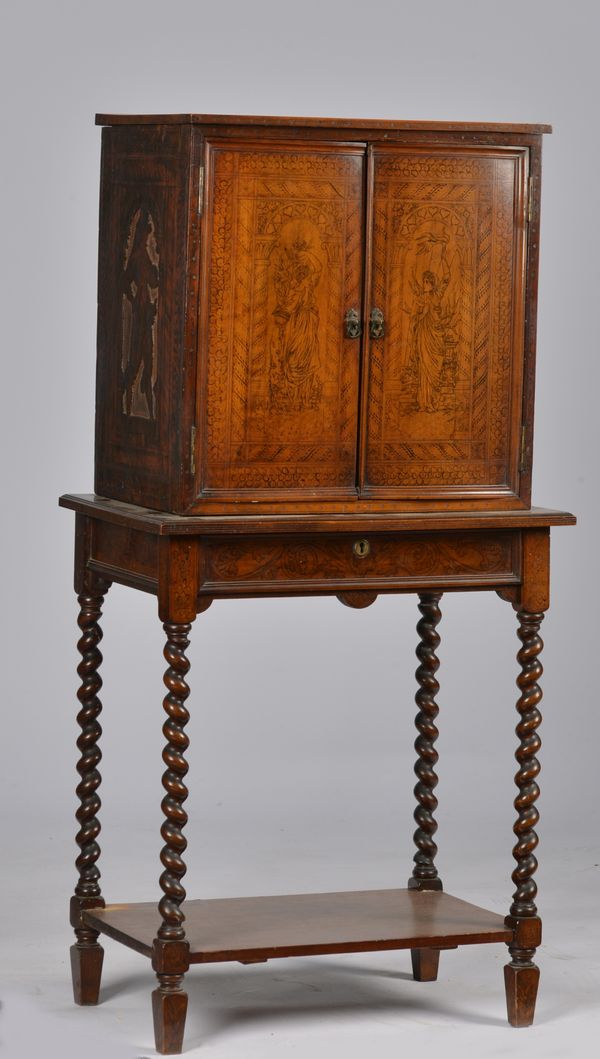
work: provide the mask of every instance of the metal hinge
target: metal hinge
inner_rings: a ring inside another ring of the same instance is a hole
[[[190,434],[190,471],[191,475],[195,475],[195,454],[196,432],[196,426],[192,424]]]
[[[198,214],[202,216],[204,201],[204,177],[205,171],[204,166],[200,166],[198,172]]]
[[[523,473],[527,470],[526,449],[526,426],[522,424],[521,433],[519,467],[519,473]]]
[[[533,218],[534,198],[534,188],[533,177],[530,176],[528,179],[528,191],[527,195],[528,199],[527,204],[527,223],[530,224]]]

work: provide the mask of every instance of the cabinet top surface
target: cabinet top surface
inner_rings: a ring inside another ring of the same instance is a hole
[[[159,535],[240,534],[358,532],[436,532],[452,530],[489,530],[544,527],[577,524],[572,513],[543,508],[538,508],[492,511],[475,511],[407,512],[396,514],[279,515],[275,516],[255,515],[196,516],[171,514],[91,494],[65,494],[59,498],[59,505],[87,516],[135,528],[141,528]]]
[[[158,124],[269,126],[364,129],[463,132],[520,133],[538,135],[552,132],[552,127],[548,124],[466,122],[383,119],[267,116],[245,115],[183,114],[112,114],[98,113],[95,120],[97,125]]]

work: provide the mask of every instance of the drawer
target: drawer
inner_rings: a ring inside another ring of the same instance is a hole
[[[520,582],[520,535],[518,531],[501,532],[420,534],[375,534],[362,537],[356,534],[251,537],[207,539],[202,548],[201,591],[215,595],[272,592],[290,592],[310,586],[314,591],[335,591],[341,588],[372,588],[380,590],[422,586],[451,587],[515,584]]]

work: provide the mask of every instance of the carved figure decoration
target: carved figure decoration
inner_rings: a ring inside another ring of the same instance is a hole
[[[156,236],[156,228],[151,212],[145,207],[140,207],[135,210],[130,222],[124,256],[122,283],[122,352],[121,365],[123,386],[122,399],[122,408],[124,414],[149,419],[156,419],[156,411],[154,390],[156,379],[156,332],[159,286],[159,255]]]
[[[273,316],[277,326],[275,342],[272,349],[269,388],[271,409],[280,412],[303,411],[318,407],[322,392],[322,385],[318,377],[319,363],[319,330],[320,316],[317,298],[317,293],[323,270],[322,262],[313,245],[311,226],[300,221],[284,227],[272,253],[270,265],[276,300]]]
[[[452,411],[455,403],[454,393],[458,363],[457,348],[458,344],[457,327],[459,309],[454,272],[458,263],[454,256],[449,263],[447,253],[448,235],[430,230],[422,233],[418,239],[414,264],[409,282],[413,295],[412,306],[406,309],[410,316],[409,345],[408,361],[405,372],[405,380],[412,391],[414,411],[425,412]]]

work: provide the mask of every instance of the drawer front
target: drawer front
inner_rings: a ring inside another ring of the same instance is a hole
[[[310,587],[316,591],[334,591],[340,588],[376,588],[380,590],[421,586],[453,587],[518,583],[520,579],[520,536],[517,531],[472,534],[452,533],[421,535],[398,534],[394,535],[377,534],[363,537],[348,534],[325,536],[229,538],[209,540],[205,544],[201,590],[205,593],[238,594],[273,591],[287,592]]]

